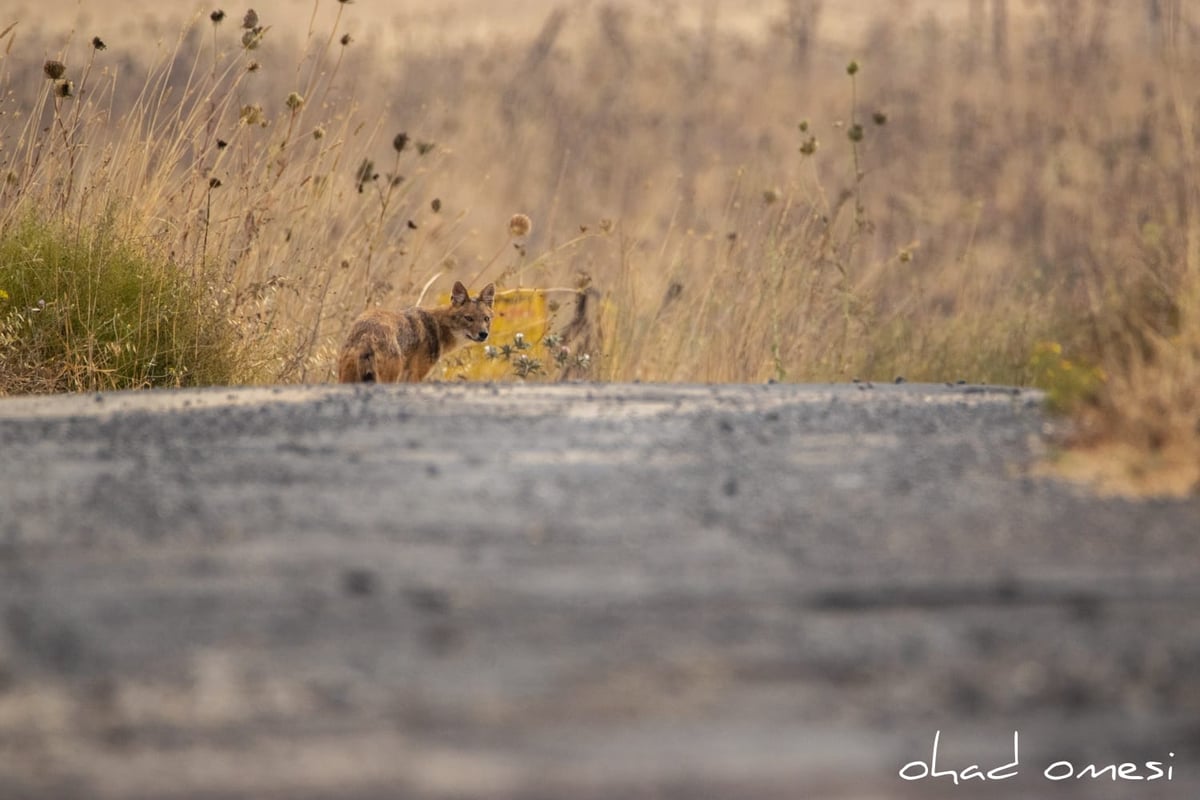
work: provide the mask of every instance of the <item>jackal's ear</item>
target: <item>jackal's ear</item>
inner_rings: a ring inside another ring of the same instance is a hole
[[[460,306],[467,302],[469,295],[466,288],[460,281],[456,281],[453,287],[451,295],[451,304],[454,306]]]
[[[479,294],[478,300],[490,307],[493,306],[495,291],[494,283],[489,283]]]

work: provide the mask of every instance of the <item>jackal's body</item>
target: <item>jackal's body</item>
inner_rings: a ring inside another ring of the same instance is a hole
[[[425,378],[441,356],[468,343],[485,341],[490,330],[495,286],[488,284],[476,299],[471,298],[461,283],[455,283],[450,306],[435,309],[409,308],[398,312],[379,309],[370,310],[362,314],[351,328],[338,360],[338,380],[343,383],[360,382],[417,382]]]

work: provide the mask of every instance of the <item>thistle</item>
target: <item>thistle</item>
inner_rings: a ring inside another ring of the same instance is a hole
[[[526,236],[531,232],[532,226],[532,221],[528,215],[521,213],[517,213],[512,216],[509,221],[509,233],[513,238],[517,238]]]

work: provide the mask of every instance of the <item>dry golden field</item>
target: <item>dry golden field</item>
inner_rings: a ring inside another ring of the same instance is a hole
[[[263,0],[251,31],[241,27],[246,7],[178,6],[148,13],[131,0],[69,4],[50,17],[43,5],[22,1],[0,13],[0,170],[0,230],[33,213],[76,226],[106,221],[124,237],[215,285],[217,302],[242,337],[239,381],[328,381],[340,337],[353,317],[370,303],[405,304],[443,292],[453,281],[547,288],[570,346],[588,350],[593,378],[682,381],[955,380],[1042,385],[1056,404],[1077,410],[1079,443],[1120,440],[1193,486],[1200,467],[1200,209],[1196,173],[1200,14],[1179,0],[1095,2],[974,0],[847,4],[817,0],[734,2],[424,3],[377,0]],[[47,58],[63,62],[71,94],[42,73]],[[508,218],[519,211],[533,218],[529,235],[512,236]]]

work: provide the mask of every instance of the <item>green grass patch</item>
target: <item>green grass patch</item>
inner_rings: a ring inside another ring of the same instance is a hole
[[[109,222],[78,230],[28,217],[0,232],[0,394],[130,389],[225,384],[235,381],[241,359],[240,341],[235,323],[225,314],[204,275],[187,274],[153,251],[123,238]]]

